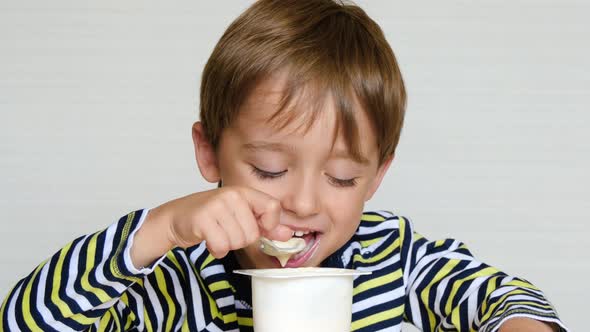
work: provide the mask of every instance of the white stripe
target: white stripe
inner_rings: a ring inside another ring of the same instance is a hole
[[[97,310],[108,309],[112,307],[119,299],[117,298],[112,298],[112,299],[105,302],[93,308],[92,310]]]
[[[517,314],[510,315],[506,317],[502,317],[502,319],[499,324],[496,325],[496,327],[500,327],[504,322],[511,318],[518,317],[523,317],[530,318],[535,320],[547,322],[554,323],[558,325],[566,331],[570,330],[564,326],[562,322],[556,319],[552,318],[538,316],[530,314],[522,313],[515,313]],[[489,330],[489,325],[493,324],[492,319],[479,329],[482,332],[490,332],[493,330]],[[497,329],[493,331],[499,331]]]
[[[477,318],[478,311],[479,307],[478,298],[478,292],[481,286],[489,278],[477,278],[477,280],[474,280],[472,285],[475,289],[475,291],[470,292],[471,287],[467,290],[466,294],[469,293],[469,296],[467,300],[468,311],[467,312],[468,316],[468,320],[471,326]],[[479,324],[476,325],[479,326]]]
[[[221,298],[215,300],[218,306],[218,309],[221,309],[227,306],[234,305],[235,301],[234,296],[232,295]]]
[[[207,326],[207,328],[206,330],[210,332],[225,332],[219,328],[214,322],[210,322]]]
[[[403,267],[403,279],[406,290],[406,293],[410,290],[408,289],[409,285],[409,274],[411,270],[411,260],[413,251],[414,243],[414,234],[413,227],[412,223],[408,222],[405,228],[405,232],[402,238],[400,233],[400,254],[405,255],[405,259],[401,259],[407,263]],[[409,236],[409,246],[406,252],[402,252],[403,244]],[[404,220],[400,219],[399,222],[404,222]]]
[[[368,235],[376,233],[383,230],[394,230],[398,228],[394,225],[398,223],[396,219],[387,219],[383,221],[375,224],[377,225],[367,226],[368,227],[363,226],[359,227],[356,233],[356,234],[361,235]]]
[[[16,322],[15,309],[15,304],[19,294],[22,287],[25,283],[24,282],[12,293],[12,297],[11,299],[9,304],[8,302],[8,309],[6,314],[7,316],[9,331],[16,331],[20,330]]]
[[[516,289],[518,288],[515,286],[502,286],[490,293],[489,298],[490,300],[503,296],[503,295]]]
[[[446,315],[441,312],[440,308],[443,298],[445,290],[447,290],[449,281],[455,277],[459,274],[464,272],[468,269],[474,268],[482,264],[478,262],[470,262],[465,268],[446,276],[439,284],[436,288],[435,303],[434,311],[439,317],[443,317]],[[460,303],[467,297],[463,295],[463,298],[457,303]],[[469,295],[469,291],[463,294]],[[468,280],[469,276],[466,277]],[[448,297],[446,300],[449,301]],[[454,282],[459,282],[458,280]],[[473,287],[468,288],[472,289]]]
[[[63,331],[72,330],[72,328],[55,319],[50,310],[46,307],[44,302],[45,296],[45,286],[47,283],[47,279],[48,271],[50,266],[48,262],[41,270],[37,289],[36,304],[37,309],[41,315],[44,322],[59,331]],[[35,310],[31,307],[31,311]],[[23,315],[27,315],[27,313],[23,313]]]
[[[152,328],[157,327],[156,331],[162,331],[164,323],[164,319],[163,315],[162,304],[159,300],[153,287],[147,278],[144,281],[144,288],[148,296],[151,306],[155,312],[156,324],[158,326],[152,326]]]
[[[418,329],[423,330],[422,321],[418,297],[414,292],[412,292],[407,295],[411,310],[411,315],[412,316],[408,317],[409,321],[413,323]]]
[[[397,325],[389,327],[382,329],[374,332],[401,332],[402,323]]]
[[[214,275],[221,274],[225,274],[226,272],[225,270],[222,264],[214,264],[209,266],[202,270],[201,270],[200,274],[204,279]],[[231,271],[229,271],[226,273],[231,273]]]
[[[167,253],[166,253],[155,261],[150,268],[141,267],[139,268],[135,267],[131,258],[131,249],[133,245],[134,236],[143,224],[148,214],[149,209],[144,209],[136,226],[133,228],[128,236],[125,246],[122,253],[125,267],[134,275],[146,275],[151,274],[154,270],[166,257]]]
[[[200,293],[200,285],[196,279],[195,275],[192,272],[191,263],[187,261],[186,255],[182,255],[183,263],[189,267],[189,271],[188,275],[190,280],[189,285],[193,286],[195,287],[190,287],[191,296],[191,300],[195,308],[192,313],[194,316],[198,331],[202,331],[205,327],[205,322],[202,310],[203,310],[202,300]]]
[[[376,271],[381,270],[398,262],[400,258],[400,254],[396,252],[396,254],[380,262],[379,264],[366,266],[360,266],[356,267],[357,270],[362,271],[372,271],[372,272]]]
[[[204,253],[206,249],[206,245],[205,241],[203,241],[191,252],[189,257],[191,262],[196,262],[199,257]],[[198,271],[199,267],[196,266],[195,267]]]
[[[354,254],[354,251],[358,250],[358,251],[361,256],[365,254],[373,254],[374,249],[373,245],[366,248],[362,247],[359,242],[353,242],[342,252],[344,253],[340,256],[344,266],[347,266],[353,258]],[[356,269],[362,269],[367,268],[366,270],[370,271],[374,271],[380,269],[385,266],[385,262],[390,262],[390,258],[374,266],[374,268],[370,266],[363,267],[359,267]],[[383,240],[379,242],[381,244],[391,238],[395,234],[391,233],[383,237]],[[399,253],[391,257],[399,261]],[[393,264],[396,260],[391,260]]]
[[[235,300],[235,305],[236,309],[245,310],[250,310],[252,309],[248,304],[243,301],[239,300],[237,300],[236,302]]]
[[[81,269],[78,264],[78,260],[80,257],[80,252],[81,248],[85,243],[90,236],[91,235],[86,235],[79,241],[71,251],[70,260],[66,285],[65,290],[66,295],[78,305],[82,311],[86,311],[91,310],[93,306],[86,297],[76,292],[74,286],[74,282],[79,279]]]
[[[394,217],[395,217],[395,213],[391,210],[392,211],[380,210],[376,210],[378,211],[373,211],[373,212],[378,214],[383,217],[387,219]]]
[[[420,285],[421,287],[422,282],[427,274],[434,268],[434,264],[429,265],[426,269],[424,266],[429,262],[444,256],[445,252],[435,254],[431,255],[425,258],[424,261],[420,261],[416,268],[411,272],[410,279],[413,275],[416,280],[410,280],[409,288],[407,297],[408,296],[412,313],[414,318],[410,319],[419,329],[423,329],[420,309],[420,302],[421,304],[420,295],[415,291]],[[419,250],[424,248],[424,246],[419,249]],[[419,268],[423,269],[420,272]],[[426,281],[429,282],[430,280]]]
[[[379,305],[403,297],[404,293],[404,289],[403,286],[390,291],[385,292],[354,303],[353,302],[352,311],[354,313]]]
[[[180,308],[176,308],[177,311],[180,310],[180,319],[178,320],[174,331],[180,331],[182,326],[183,321],[186,316],[187,309],[186,307],[186,303],[180,282],[178,277],[175,271],[164,263],[160,265],[165,269],[166,269],[171,277],[173,285],[174,293],[177,301],[179,302]]]
[[[144,314],[143,314],[145,309],[144,306],[143,299],[134,289],[130,287],[127,291],[128,296],[130,296],[134,298],[136,304],[136,308],[130,308],[131,310],[135,315],[138,321],[137,326],[137,330],[139,331],[143,331],[145,327],[144,325],[145,323]]]
[[[104,244],[102,254],[102,259],[97,265],[95,271],[95,277],[97,282],[102,285],[114,288],[121,295],[128,287],[121,283],[113,281],[108,280],[105,276],[103,271],[105,263],[110,263],[110,257],[113,252],[112,248],[114,236],[116,229],[117,223],[107,228],[104,235],[105,235]]]
[[[553,313],[553,310],[549,309],[545,309],[534,306],[528,304],[520,303],[506,303],[510,300],[529,301],[541,305],[548,305],[548,303],[533,296],[522,294],[516,294],[514,295],[510,295],[495,309],[498,311],[502,311],[509,305],[511,310],[514,308],[520,308],[524,307],[530,310],[542,312],[547,313]]]
[[[448,255],[459,247],[459,242],[454,240],[447,250],[439,252],[433,254],[425,255],[426,248],[430,242],[425,242],[418,250],[418,256],[424,256],[418,260],[416,265],[411,273],[410,272],[408,283],[409,286],[413,286],[415,283],[419,283],[420,283],[427,271],[422,271],[425,267],[425,266],[434,261],[447,256]],[[429,266],[428,270],[430,270],[434,264]],[[423,276],[421,277],[419,282],[417,280],[419,276]],[[408,261],[412,258],[408,257],[407,259]]]

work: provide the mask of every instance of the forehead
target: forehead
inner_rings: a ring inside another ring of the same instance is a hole
[[[290,96],[286,96],[289,82],[286,74],[277,74],[260,81],[252,90],[242,105],[233,126],[246,138],[260,140],[267,139],[280,141],[288,139],[307,138],[324,142],[330,142],[332,149],[349,153],[351,149],[350,142],[344,134],[338,112],[337,102],[332,94],[327,90],[319,88],[314,84],[307,84],[292,92]],[[371,124],[365,112],[356,98],[354,98],[352,108],[354,112],[354,123],[358,131],[358,145],[361,155],[354,159],[373,159],[377,153],[377,146]]]

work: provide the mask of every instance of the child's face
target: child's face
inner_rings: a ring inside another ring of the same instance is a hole
[[[322,261],[346,243],[352,236],[358,226],[365,202],[374,194],[392,159],[379,166],[378,161],[378,150],[370,123],[364,112],[357,112],[357,124],[359,131],[361,152],[366,162],[355,161],[350,157],[343,137],[333,138],[337,114],[331,99],[327,97],[323,110],[309,129],[303,124],[307,116],[297,117],[284,128],[278,129],[267,121],[275,112],[281,96],[282,81],[278,78],[267,80],[258,85],[246,101],[233,124],[222,133],[216,153],[207,153],[216,157],[214,162],[203,161],[203,148],[197,149],[197,157],[202,174],[211,182],[222,180],[224,186],[240,185],[250,187],[266,193],[280,200],[283,210],[281,221],[295,230],[312,231],[311,235],[303,236],[311,247],[300,259],[290,261],[287,267],[310,266],[319,266]],[[258,245],[254,244],[236,253],[243,268],[271,268],[280,266],[277,260],[262,253]],[[304,108],[286,111],[305,112]],[[198,122],[194,130],[203,130]]]

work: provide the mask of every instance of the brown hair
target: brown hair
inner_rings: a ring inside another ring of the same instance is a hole
[[[406,105],[406,94],[403,80],[395,56],[379,26],[358,6],[330,0],[259,0],[238,17],[227,29],[217,44],[204,69],[201,85],[200,100],[200,116],[208,141],[216,147],[223,130],[232,124],[241,106],[258,82],[279,71],[288,70],[287,83],[280,108],[274,116],[289,121],[292,117],[278,117],[296,94],[300,96],[304,90],[316,99],[330,93],[338,110],[338,130],[342,130],[352,157],[359,157],[360,151],[358,130],[355,119],[355,99],[359,102],[368,117],[376,136],[380,164],[394,154],[400,136]],[[311,112],[312,119],[318,112]]]

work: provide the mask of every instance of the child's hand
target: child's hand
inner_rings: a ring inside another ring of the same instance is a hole
[[[261,235],[271,239],[285,241],[292,237],[293,231],[286,226],[280,224],[281,205],[279,201],[264,193],[253,189],[242,187],[223,187],[221,188],[193,194],[168,202],[150,211],[144,223],[136,234],[135,239],[131,252],[131,256],[135,266],[144,266],[161,256],[174,247],[189,247],[205,241],[210,252],[215,258],[222,258],[231,250],[241,249],[257,241]]]

